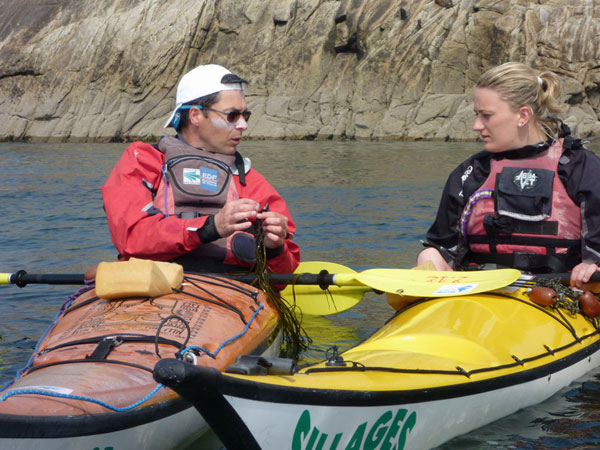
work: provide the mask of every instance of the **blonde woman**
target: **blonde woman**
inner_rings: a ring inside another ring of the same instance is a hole
[[[427,234],[424,249],[417,258],[418,265],[430,261],[440,270],[458,270],[485,264],[494,267],[512,267],[532,273],[571,271],[571,284],[580,288],[600,266],[600,158],[584,148],[580,140],[571,137],[569,128],[557,117],[563,108],[560,102],[561,82],[557,75],[548,71],[538,71],[522,63],[510,62],[490,69],[480,77],[474,92],[475,121],[473,127],[484,143],[483,151],[470,157],[455,169],[447,180],[436,219]]]

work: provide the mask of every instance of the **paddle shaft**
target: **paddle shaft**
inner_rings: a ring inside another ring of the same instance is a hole
[[[22,270],[12,274],[1,274],[4,276],[0,280],[0,284],[14,284],[20,287],[24,287],[28,284],[70,285],[78,285],[85,284],[85,274],[29,274]],[[336,275],[332,274],[315,274],[308,273],[304,274],[269,274],[268,276],[270,283],[285,285],[291,284],[310,285],[318,285],[324,289],[328,286],[335,285]],[[216,274],[216,275],[229,277],[248,284],[254,282],[257,277],[253,274],[235,276]]]
[[[364,284],[357,280],[352,274],[306,273],[301,274],[268,274],[269,283],[276,285],[289,285],[293,284],[302,285],[315,285],[325,289],[329,286],[360,286]],[[78,285],[85,284],[85,274],[27,274],[24,269],[12,274],[0,274],[0,285],[5,284],[14,284],[20,287],[24,287],[28,284],[73,285]],[[570,273],[551,273],[547,274],[523,275],[519,281],[534,281],[540,278],[559,278],[562,284],[569,284],[570,277]],[[255,281],[256,277],[254,274],[238,275],[229,275],[219,274],[217,275],[224,276],[249,284]],[[600,282],[600,272],[596,272],[592,276],[589,282]]]
[[[293,284],[304,285],[315,285],[321,287],[324,291],[328,286],[341,285],[336,283],[336,279],[339,283],[340,276],[345,274],[336,275],[327,273],[321,274],[308,273],[300,274],[276,274],[270,273],[268,275],[268,279],[271,284],[278,285],[289,285]],[[238,281],[249,284],[256,280],[256,276],[253,274],[248,274],[246,275],[224,275]],[[363,285],[357,281],[355,284],[341,284],[344,285]]]
[[[62,285],[80,285],[85,284],[85,274],[28,274],[23,269],[13,274],[0,274],[0,285],[5,284],[14,284],[20,287],[24,287],[28,284],[39,284]]]

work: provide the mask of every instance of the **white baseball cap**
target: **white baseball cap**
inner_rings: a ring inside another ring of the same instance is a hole
[[[179,115],[176,121],[178,124],[181,113],[180,107],[184,104],[199,98],[225,90],[243,90],[242,84],[247,82],[220,65],[212,64],[197,67],[184,75],[178,84],[176,98],[176,107],[165,124],[165,128],[172,126],[175,118]]]

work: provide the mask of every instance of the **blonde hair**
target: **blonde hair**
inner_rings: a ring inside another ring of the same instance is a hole
[[[562,112],[564,108],[560,102],[561,90],[561,79],[554,73],[549,71],[539,72],[525,64],[516,62],[508,62],[488,70],[479,78],[476,87],[481,88],[490,88],[497,92],[503,100],[507,102],[516,109],[526,105],[532,110],[534,119],[542,130],[550,137],[554,139],[559,138],[561,121],[556,115]]]

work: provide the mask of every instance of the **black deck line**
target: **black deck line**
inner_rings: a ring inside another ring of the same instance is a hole
[[[470,381],[466,378],[454,385],[410,390],[388,391],[357,391],[279,386],[261,382],[261,376],[256,376],[249,380],[236,378],[223,374],[212,368],[199,367],[173,359],[163,359],[156,366],[154,372],[155,379],[170,387],[192,403],[219,437],[228,450],[262,450],[242,419],[224,396],[231,396],[251,400],[283,404],[362,407],[373,406],[397,406],[464,397],[492,391],[544,378],[584,360],[600,350],[600,340],[583,349],[549,364],[516,373],[479,381]],[[315,374],[306,377],[319,376]]]
[[[298,405],[363,407],[376,406],[399,406],[458,398],[490,392],[546,378],[550,380],[552,375],[587,359],[600,351],[600,340],[584,346],[598,334],[598,330],[582,338],[574,334],[574,342],[553,350],[545,346],[547,353],[540,356],[550,356],[574,346],[583,346],[580,350],[541,366],[527,369],[531,358],[525,358],[512,365],[522,362],[525,367],[519,372],[471,382],[472,376],[480,372],[476,370],[462,374],[465,378],[457,378],[457,382],[451,385],[416,389],[374,391],[310,388],[277,385],[261,382],[261,375],[243,379],[223,374],[213,369],[193,366],[181,361],[164,359],[158,363],[154,371],[155,379],[165,384],[193,403],[219,437],[228,450],[260,450],[258,443],[246,425],[225,396],[281,404],[294,404]],[[364,370],[372,373],[382,369],[375,367],[369,367]],[[296,376],[318,377],[322,372]],[[500,370],[507,367],[503,365],[489,370]],[[573,332],[568,325],[554,318]],[[357,368],[356,372],[362,372],[362,368]]]
[[[441,400],[477,394],[517,385],[550,376],[583,360],[600,350],[600,341],[597,341],[578,351],[551,363],[514,373],[479,381],[471,381],[466,378],[452,385],[419,389],[403,390],[357,391],[351,390],[308,388],[283,386],[261,383],[260,375],[250,379],[241,379],[219,374],[211,377],[210,383],[215,384],[210,388],[223,394],[242,398],[276,403],[305,404],[324,406],[371,406],[394,405]],[[186,376],[186,380],[173,385],[173,389],[179,392],[185,383],[186,391],[193,391],[201,384],[205,384],[206,368],[194,367],[193,372]],[[194,397],[187,397],[189,401],[195,402]],[[317,373],[306,377],[318,376]]]

